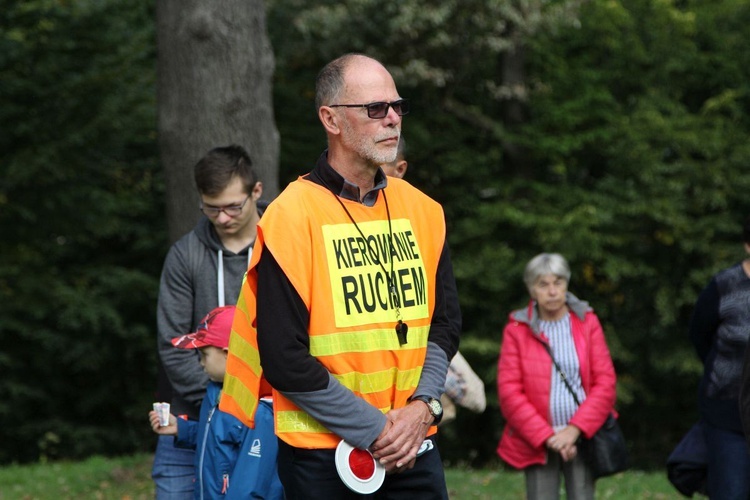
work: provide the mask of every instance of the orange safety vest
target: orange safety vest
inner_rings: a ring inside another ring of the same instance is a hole
[[[444,216],[440,205],[400,179],[389,179],[385,189],[390,215],[390,230],[384,197],[380,196],[373,207],[342,199],[355,222],[355,226],[336,198],[327,188],[301,178],[289,186],[268,208],[258,225],[258,235],[249,270],[243,283],[233,326],[223,393],[220,408],[252,426],[254,413],[264,389],[255,328],[255,293],[257,289],[257,263],[267,247],[309,310],[310,352],[340,383],[384,413],[405,406],[418,385],[426,354],[427,342],[434,306],[437,267],[445,240]],[[292,446],[303,448],[335,448],[340,439],[278,392],[274,391],[275,432],[281,439]],[[391,264],[400,307],[401,319],[408,324],[408,343],[400,346],[395,332],[396,313],[386,279],[391,273]]]

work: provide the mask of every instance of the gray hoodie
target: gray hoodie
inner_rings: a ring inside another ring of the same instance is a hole
[[[157,312],[158,339],[157,344],[159,356],[172,388],[171,414],[180,415],[186,414],[189,418],[197,420],[201,402],[205,394],[208,378],[199,363],[199,353],[195,350],[177,349],[171,343],[171,339],[195,331],[200,320],[216,306],[236,304],[243,277],[248,267],[251,245],[236,254],[224,248],[212,224],[206,217],[202,217],[194,229],[175,243],[167,254],[161,276]]]

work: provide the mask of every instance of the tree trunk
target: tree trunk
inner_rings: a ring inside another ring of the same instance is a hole
[[[518,37],[514,37],[515,41],[512,50],[503,53],[501,57],[502,73],[502,85],[508,89],[509,98],[503,104],[502,113],[503,122],[509,130],[516,130],[528,121],[526,102],[526,92],[527,78],[525,69],[526,61],[526,53],[523,41]],[[510,141],[504,143],[505,162],[509,170],[520,176],[527,177],[533,175],[530,165],[530,151],[526,148]]]
[[[224,0],[220,2],[195,0],[157,0],[157,36],[158,40],[157,83],[159,147],[166,178],[166,203],[170,242],[174,241],[191,229],[200,215],[198,208],[199,200],[193,179],[193,166],[210,148],[234,144],[245,146],[264,186],[264,199],[273,199],[278,193],[278,171],[279,139],[273,114],[272,85],[274,58],[267,34],[264,2],[260,0]]]

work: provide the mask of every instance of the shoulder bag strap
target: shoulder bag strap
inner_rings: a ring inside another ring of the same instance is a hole
[[[577,406],[580,406],[580,402],[567,377],[557,362],[553,355],[550,347],[548,343],[542,342],[546,350],[550,356],[554,365],[556,369],[560,375],[566,387],[572,395],[575,402]]]

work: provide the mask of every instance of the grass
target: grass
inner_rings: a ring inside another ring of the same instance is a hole
[[[130,500],[151,499],[155,496],[150,476],[152,454],[141,454],[117,458],[93,457],[81,462],[61,462],[20,466],[14,465],[0,468],[0,500],[62,500],[75,499]],[[525,498],[523,474],[502,469],[489,469],[475,470],[463,468],[450,468],[445,471],[451,499],[471,499],[484,500]],[[667,500],[684,498],[669,483],[664,472],[647,473],[639,471],[629,471],[609,478],[600,479],[597,483],[597,499],[650,499]]]
[[[154,499],[154,490],[150,475],[152,460],[152,454],[138,455],[116,458],[93,457],[81,462],[60,462],[19,466],[15,465],[0,468],[0,500],[33,500],[114,499],[127,500]]]
[[[525,487],[523,473],[501,469],[493,470],[473,470],[452,468],[446,470],[446,478],[449,489],[450,498],[458,500],[466,499],[487,500],[501,499],[514,500],[525,500]],[[639,499],[670,500],[685,499],[669,482],[664,471],[651,472],[629,471],[613,476],[598,480],[596,486],[596,499],[629,500]],[[566,498],[562,493],[561,498]]]

